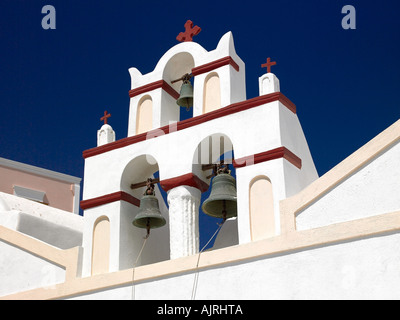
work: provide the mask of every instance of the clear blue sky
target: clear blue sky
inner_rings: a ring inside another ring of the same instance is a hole
[[[143,74],[152,71],[161,56],[171,47],[178,43],[176,37],[188,18],[203,29],[194,40],[208,50],[213,50],[223,34],[232,30],[237,52],[246,65],[247,98],[258,96],[258,79],[266,70],[259,67],[269,56],[278,63],[272,70],[280,78],[281,91],[296,104],[298,114],[319,174],[323,174],[400,118],[400,18],[400,1],[378,1],[296,0],[266,1],[178,1],[26,0],[0,0],[0,107],[0,157],[22,162],[76,176],[83,177],[84,163],[82,151],[96,146],[96,134],[101,125],[100,118],[107,109],[112,115],[110,121],[119,140],[127,136],[130,80],[128,68],[137,67]],[[349,3],[356,8],[356,30],[344,30],[340,24],[344,15],[340,10]],[[40,12],[44,5],[53,5],[56,10],[56,30],[43,30],[41,24],[44,15]]]

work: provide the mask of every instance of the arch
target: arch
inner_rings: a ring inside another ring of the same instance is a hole
[[[204,82],[203,97],[203,114],[221,108],[221,88],[219,75],[215,72],[211,72],[206,78]]]
[[[190,52],[182,51],[183,52],[178,52],[168,58],[162,71],[162,79],[169,85],[179,94],[182,86],[182,81],[179,81],[172,83],[173,80],[179,79],[186,74],[190,74],[195,65],[194,58]],[[160,125],[166,125],[172,122],[186,119],[193,116],[193,111],[191,107],[188,113],[185,108],[180,108],[176,103],[176,98],[174,98],[166,92],[163,95],[164,97],[162,101],[160,112],[160,118],[161,120]],[[192,83],[195,81],[192,78]]]
[[[152,229],[151,234],[146,244],[146,248],[142,253],[137,265],[138,266],[170,259],[169,258],[170,247],[169,242],[169,225],[168,208],[165,200],[163,196],[164,192],[157,182],[155,185],[155,194],[158,200],[160,210],[162,215],[166,220],[166,225],[160,228]],[[131,184],[135,184],[144,182],[149,178],[157,178],[159,175],[159,166],[157,161],[151,154],[142,154],[129,161],[125,167],[122,173],[120,185],[120,189],[140,200],[143,196],[146,186],[131,189]],[[130,204],[124,203],[121,209],[121,216],[123,211],[128,217],[123,227],[127,229],[129,234],[126,238],[125,242],[130,244],[126,247],[128,251],[121,257],[121,261],[122,268],[131,268],[139,253],[143,242],[143,237],[146,231],[136,227],[131,223],[139,212],[139,208]]]
[[[110,245],[110,222],[107,216],[100,216],[96,221],[93,228],[92,252],[91,271],[91,275],[106,273],[109,271]]]
[[[153,174],[159,170],[158,162],[152,155],[148,154],[142,154],[129,161],[125,167],[122,173],[120,185],[120,190],[129,193],[134,196],[140,198],[141,195],[143,195],[144,189],[143,188],[132,190],[130,185],[133,184],[145,181],[149,178],[153,177]]]
[[[232,166],[233,152],[233,145],[231,140],[226,134],[220,133],[215,133],[208,136],[204,137],[198,145],[194,153],[192,167],[193,173],[210,184],[212,179],[210,176],[212,172],[212,168],[208,169],[202,165],[205,165],[216,163],[223,159],[229,166],[232,176],[236,178],[235,168]],[[208,247],[215,245],[215,248],[221,248],[238,244],[238,223],[236,218],[233,218],[226,221],[226,223],[219,233],[215,241],[210,243]],[[215,227],[218,220],[203,213],[201,209],[202,204],[210,195],[211,187],[207,191],[202,193],[199,213],[200,245],[200,249],[204,246],[215,231]]]
[[[257,176],[250,182],[249,191],[249,210],[251,238],[254,241],[274,236],[275,234],[275,223],[274,210],[273,195],[272,184],[270,180],[267,176]]]
[[[222,133],[215,133],[210,135],[209,135],[202,139],[195,149],[192,164],[193,173],[197,175],[206,179],[210,172],[203,170],[202,165],[212,164],[217,162],[222,159],[227,163],[231,164],[233,157],[233,144],[230,138],[226,134]]]
[[[136,121],[136,134],[138,134],[149,131],[153,128],[153,103],[152,99],[149,95],[145,95],[145,96],[141,98],[138,104],[137,110]]]
[[[191,53],[185,51],[177,53],[171,57],[165,65],[163,72],[162,78],[169,84],[179,93],[182,84],[182,80],[174,83],[170,83],[174,80],[181,78],[184,74],[188,73],[190,74],[195,65],[193,57]]]

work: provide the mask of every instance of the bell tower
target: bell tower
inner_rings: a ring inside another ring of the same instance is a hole
[[[179,121],[179,107],[176,102],[183,82],[174,80],[182,78],[185,74],[189,75],[194,78],[193,95],[193,117],[198,116],[246,99],[245,86],[245,65],[236,53],[234,46],[232,33],[228,32],[220,40],[215,50],[209,52],[193,41],[192,37],[177,36],[177,39],[185,39],[180,43],[168,50],[161,58],[152,72],[142,75],[137,68],[129,68],[131,77],[130,106],[128,136],[132,136]]]
[[[176,39],[181,42],[172,47],[161,57],[153,71],[144,75],[136,68],[129,68],[131,80],[128,133],[126,138],[105,140],[95,148],[84,151],[85,168],[83,200],[81,204],[85,217],[83,273],[89,275],[94,272],[109,272],[132,267],[137,256],[141,253],[138,265],[189,256],[199,252],[199,215],[205,213],[226,219],[216,240],[215,248],[256,241],[281,234],[279,201],[296,194],[318,177],[311,155],[298,118],[296,105],[280,92],[279,80],[270,70],[277,63],[267,58],[267,73],[259,78],[260,95],[246,100],[245,64],[236,53],[232,33],[227,31],[214,50],[208,51],[192,39],[202,30],[189,20]],[[187,75],[193,80],[193,117],[180,122],[180,94],[183,81],[174,81]],[[213,176],[212,171],[219,163],[223,154],[227,171]],[[97,258],[99,244],[109,251],[105,260]],[[141,250],[146,230],[151,230],[145,250]],[[202,196],[211,190],[211,197],[207,201]],[[148,178],[155,185],[149,189]],[[236,175],[230,176],[229,171],[235,169]],[[103,239],[107,246],[97,239]]]

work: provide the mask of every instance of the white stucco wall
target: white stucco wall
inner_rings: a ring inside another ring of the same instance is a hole
[[[48,262],[48,261],[0,240],[0,296],[6,295],[31,289],[45,287],[64,282],[65,278],[65,270],[58,266]]]
[[[121,179],[124,170],[128,163],[139,156],[149,154],[157,163],[159,168],[161,180],[177,177],[187,173],[192,172],[193,158],[200,142],[214,134],[222,134],[227,136],[232,142],[236,159],[267,151],[284,146],[296,154],[298,151],[305,155],[309,152],[305,139],[300,140],[296,138],[295,142],[289,142],[292,136],[286,133],[287,128],[279,123],[281,118],[280,109],[288,109],[279,102],[275,101],[246,110],[215,119],[178,131],[172,126],[168,135],[160,131],[156,138],[151,138],[156,132],[149,133],[149,139],[91,157],[85,159],[85,181],[83,199],[88,199],[119,191]],[[317,177],[316,171],[310,155],[306,155],[302,162],[302,169],[298,178],[306,180],[305,184],[310,182]],[[302,135],[301,128],[297,124],[295,131]],[[101,176],[98,175],[98,169],[107,167],[107,170],[103,170]],[[291,125],[298,120],[296,116],[290,121]],[[245,133],[237,129],[241,127],[246,127]],[[280,183],[284,183],[283,179]]]
[[[12,195],[0,192],[0,197],[7,206],[6,210],[0,210],[0,225],[5,227],[25,234],[61,249],[67,249],[82,245],[83,223],[83,217],[30,200],[25,199]]]
[[[92,208],[85,211],[85,224],[83,244],[84,249],[83,258],[82,276],[87,277],[91,275],[92,264],[93,234],[93,227],[95,222],[99,217],[106,216],[110,222],[110,252],[109,271],[113,272],[124,269],[131,268],[136,260],[143,243],[143,238],[146,234],[146,230],[135,227],[132,223],[140,208],[124,201],[116,201],[111,203]],[[156,195],[159,201],[159,207],[161,212],[167,223],[165,227],[151,230],[151,235],[146,244],[146,251],[144,251],[137,263],[137,267],[143,264],[148,264],[169,259],[169,217],[167,207],[157,187],[156,188]]]
[[[296,224],[297,230],[302,230],[324,226],[339,222],[352,220],[395,211],[400,209],[400,198],[399,194],[400,186],[400,168],[399,164],[400,154],[400,144],[399,142],[387,149],[339,184],[335,186],[319,199],[298,213],[296,220]]]
[[[276,255],[201,271],[198,277],[196,299],[263,299],[400,299],[400,274],[399,270],[400,262],[400,233],[395,233],[332,245],[327,245],[297,252]],[[187,274],[172,276],[136,284],[133,291],[131,284],[90,294],[74,296],[70,299],[153,299],[180,299],[187,300],[191,299],[196,274],[192,272]]]

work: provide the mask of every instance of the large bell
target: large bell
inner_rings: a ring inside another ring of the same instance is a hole
[[[190,81],[189,80],[185,80],[182,85],[180,92],[180,95],[176,102],[179,106],[184,107],[188,110],[193,106],[193,88]]]
[[[202,207],[203,212],[210,216],[220,218],[226,219],[237,216],[237,203],[236,182],[235,178],[228,173],[220,173],[214,177],[212,183],[212,187],[211,192],[209,198],[204,201]]]
[[[159,208],[158,199],[153,195],[145,195],[141,198],[139,211],[132,223],[137,227],[142,228],[148,229],[158,228],[164,226],[166,222],[165,218],[161,214]]]
[[[166,222],[165,218],[162,216],[160,211],[157,197],[155,196],[153,180],[149,178],[146,183],[147,188],[140,202],[139,212],[138,213],[132,222],[134,226],[147,229],[147,236],[148,238],[151,229],[158,228],[164,226]]]

